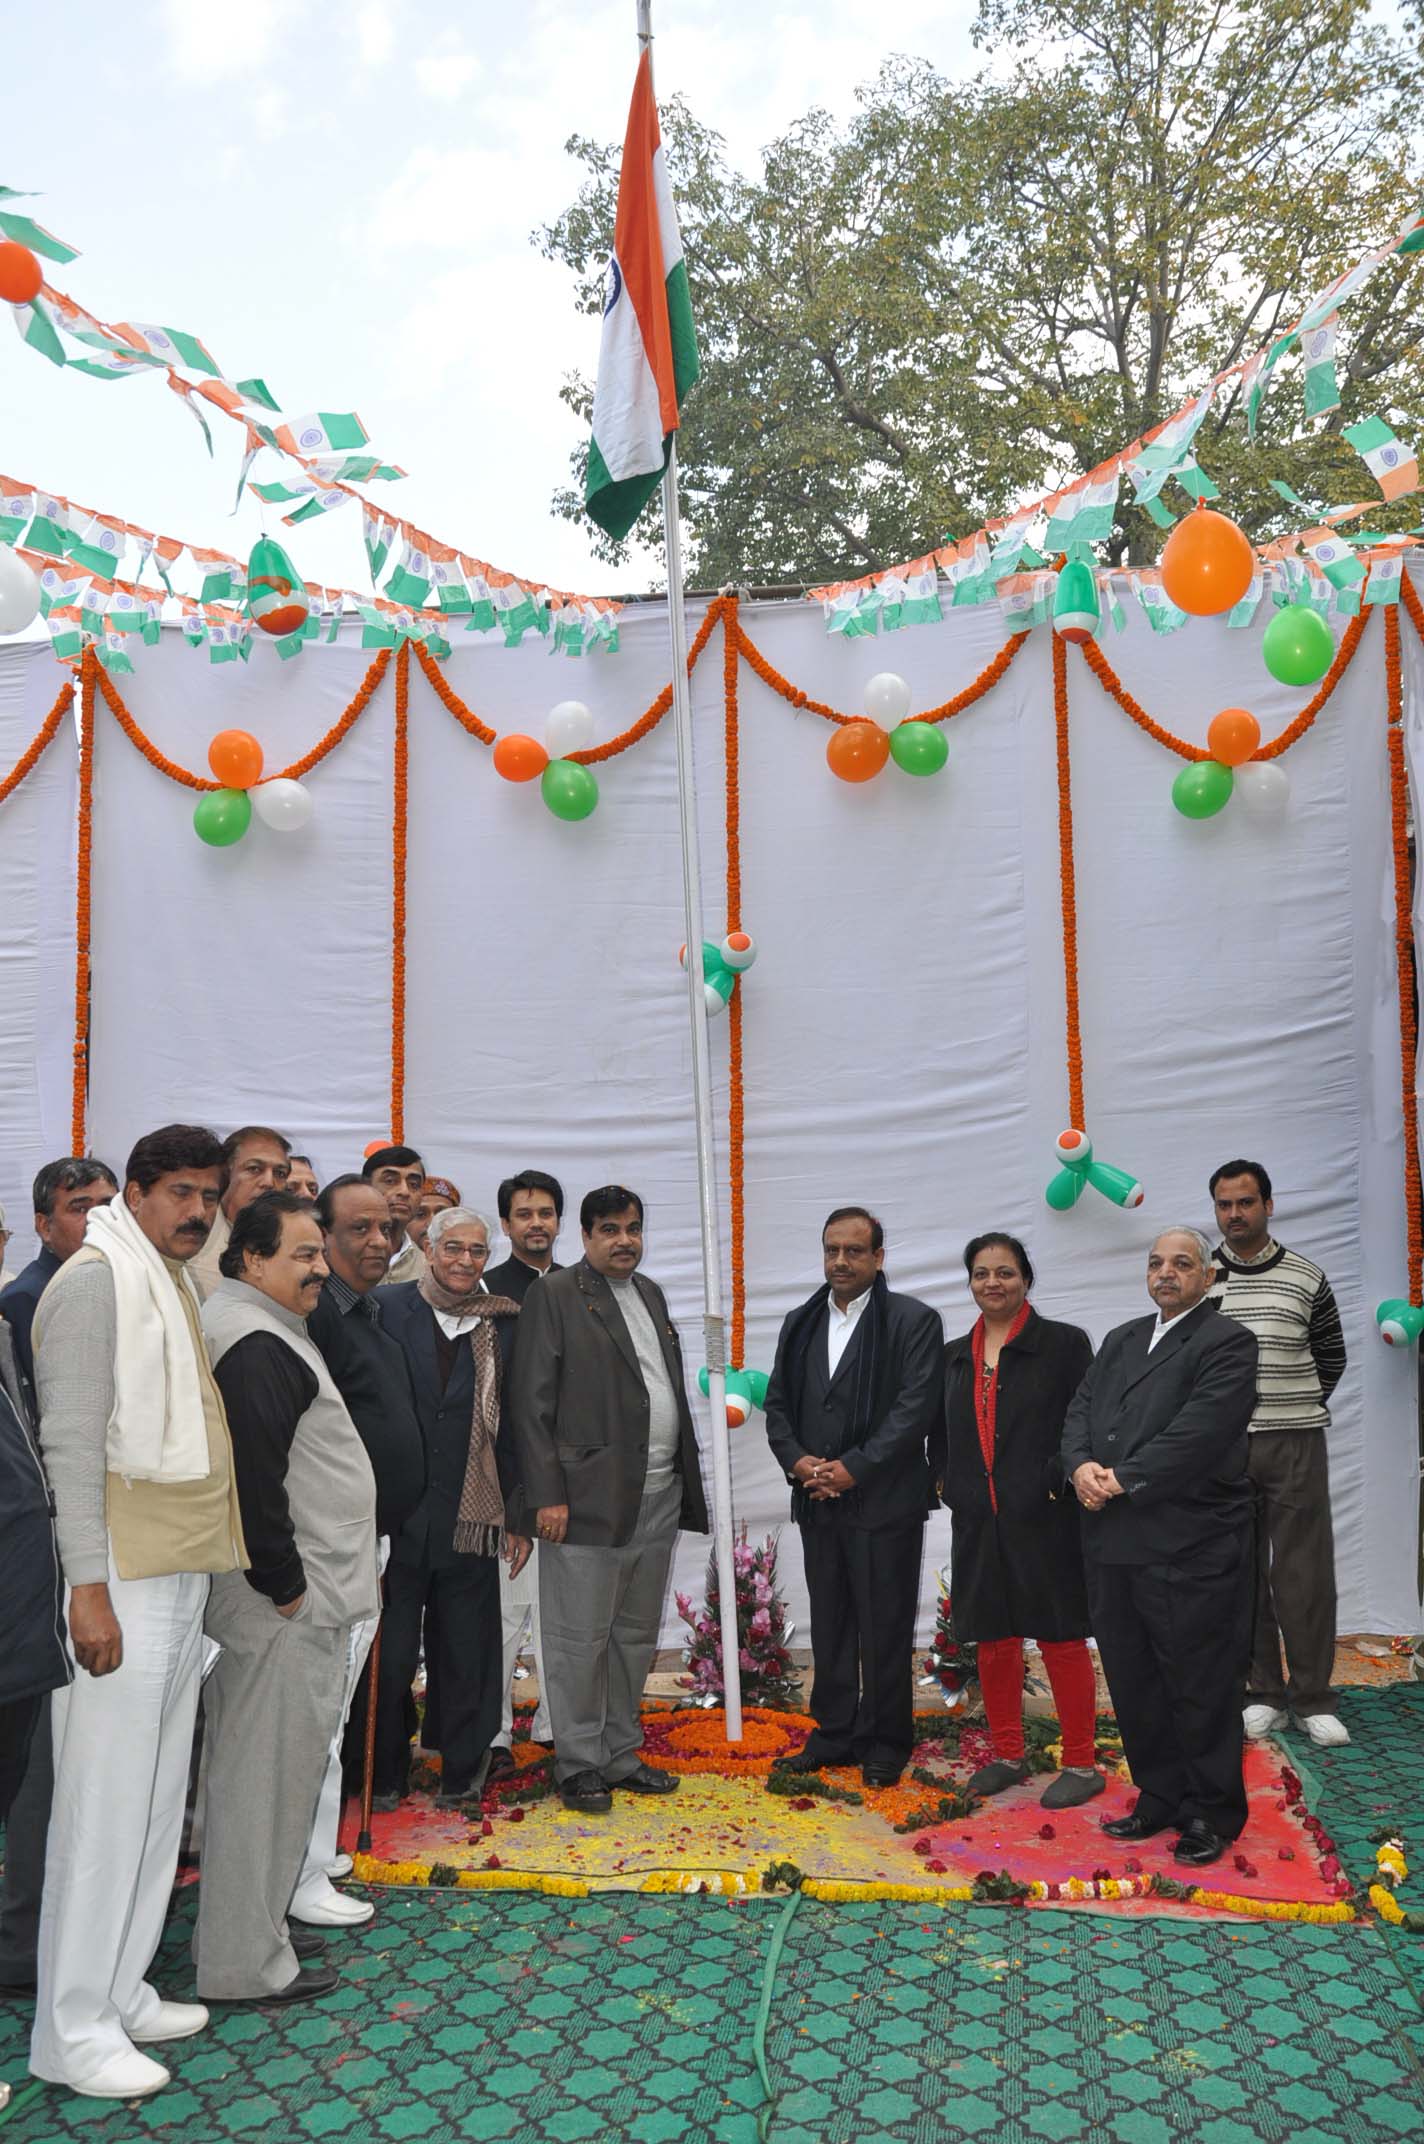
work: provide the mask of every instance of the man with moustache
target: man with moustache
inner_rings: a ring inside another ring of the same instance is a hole
[[[558,1269],[552,1254],[561,1224],[564,1201],[563,1188],[555,1177],[534,1169],[526,1169],[500,1182],[497,1197],[499,1221],[511,1245],[511,1256],[485,1274],[485,1286],[522,1304],[532,1286]],[[497,1779],[513,1770],[513,1678],[526,1640],[533,1654],[540,1697],[530,1730],[534,1741],[547,1745],[553,1740],[548,1710],[539,1608],[538,1547],[536,1542],[526,1567],[514,1576],[506,1565],[501,1575],[504,1700],[500,1733],[492,1750],[489,1776]]]
[[[1193,1867],[1212,1863],[1241,1831],[1248,1815],[1242,1768],[1242,1695],[1250,1641],[1252,1500],[1248,1472],[1248,1430],[1256,1403],[1257,1341],[1243,1325],[1221,1314],[1207,1296],[1215,1276],[1210,1244],[1195,1228],[1172,1228],[1153,1241],[1147,1259],[1147,1286],[1157,1314],[1129,1321],[1108,1334],[1065,1416],[1061,1460],[1081,1505],[1090,1616],[1138,1798],[1129,1815],[1102,1823],[1109,1836],[1131,1842],[1177,1828],[1176,1859]]]
[[[222,1147],[206,1128],[170,1124],[140,1140],[129,1157],[122,1196],[88,1215],[85,1243],[53,1278],[36,1312],[33,1329],[42,1451],[53,1495],[77,1677],[51,1700],[55,1782],[42,1912],[31,2067],[36,2075],[90,2097],[132,2099],[162,2089],[170,2074],[142,2048],[202,2031],[208,2020],[202,2004],[164,2002],[145,1978],[160,1938],[178,1858],[211,1576],[239,1577],[246,1560],[227,1422],[202,1339],[197,1299],[185,1266],[207,1239],[227,1179]]]
[[[205,1999],[287,2004],[329,1993],[339,1978],[329,1965],[303,1971],[290,1938],[287,1915],[303,1863],[328,1757],[341,1722],[352,1625],[378,1614],[375,1482],[360,1437],[306,1324],[327,1276],[321,1227],[303,1200],[276,1190],[240,1209],[222,1260],[222,1281],[204,1306],[203,1324],[229,1418],[250,1567],[218,1581],[209,1604],[205,1629],[224,1648],[206,1684],[207,1756],[201,1886],[194,1950],[198,1987]]]
[[[422,1248],[408,1234],[425,1185],[424,1161],[416,1150],[406,1145],[390,1144],[368,1148],[362,1167],[361,1175],[386,1197],[392,1221],[396,1224],[386,1282],[392,1286],[417,1281],[426,1269]]]
[[[34,1372],[31,1331],[35,1310],[47,1284],[84,1241],[86,1219],[91,1206],[109,1203],[119,1190],[112,1170],[93,1157],[65,1157],[43,1165],[33,1184],[33,1222],[41,1247],[38,1254],[0,1295],[0,1314],[13,1334],[17,1363],[32,1404],[34,1397]]]
[[[229,1180],[208,1240],[192,1263],[192,1277],[202,1301],[213,1292],[221,1278],[220,1261],[238,1211],[268,1191],[286,1187],[290,1171],[290,1143],[284,1135],[268,1127],[247,1124],[230,1133],[223,1143],[223,1154]]]
[[[662,1290],[638,1270],[643,1256],[643,1208],[640,1196],[619,1184],[587,1193],[580,1210],[584,1256],[578,1265],[542,1279],[525,1297],[511,1383],[513,1419],[525,1500],[534,1509],[541,1552],[540,1602],[557,1783],[566,1808],[582,1814],[608,1813],[614,1791],[663,1795],[676,1789],[676,1776],[643,1764],[640,1706],[657,1638],[669,1566],[679,1527],[706,1534],[708,1518],[678,1339]]]
[[[800,1530],[810,1603],[814,1676],[810,1709],[816,1724],[802,1750],[781,1768],[795,1773],[858,1761],[867,1786],[893,1786],[908,1763],[914,1738],[910,1670],[924,1526],[933,1498],[926,1447],[941,1418],[943,1329],[939,1314],[918,1299],[891,1292],[885,1279],[883,1224],[863,1207],[847,1206],[829,1215],[821,1232],[825,1283],[783,1323],[766,1401],[767,1439],[792,1488],[792,1514]]]
[[[430,1222],[437,1212],[448,1210],[462,1204],[460,1192],[449,1178],[441,1176],[427,1175],[414,1213],[408,1227],[408,1240],[424,1253],[426,1236]]]
[[[309,1157],[293,1153],[289,1157],[289,1172],[286,1188],[310,1205],[315,1205],[319,1195],[319,1184],[313,1164]]]

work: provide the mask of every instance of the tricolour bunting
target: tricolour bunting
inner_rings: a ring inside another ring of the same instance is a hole
[[[663,476],[685,394],[698,377],[699,361],[682,246],[662,149],[648,53],[639,62],[625,139],[612,256],[609,264],[585,497],[589,515],[616,540],[625,537]]]

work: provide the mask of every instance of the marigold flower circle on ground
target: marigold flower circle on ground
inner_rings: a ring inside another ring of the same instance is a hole
[[[672,1711],[661,1718],[645,1717],[644,1759],[649,1765],[675,1772],[767,1773],[778,1759],[800,1750],[813,1724],[808,1715],[748,1707],[744,1712],[741,1741],[730,1745],[726,1739],[726,1715],[722,1708]]]

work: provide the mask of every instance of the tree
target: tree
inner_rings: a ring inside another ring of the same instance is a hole
[[[679,450],[692,571],[700,581],[809,581],[850,576],[918,554],[1095,465],[1160,421],[1213,373],[1272,339],[1331,276],[1395,230],[1424,194],[1424,159],[1413,121],[1424,72],[1416,47],[1372,20],[1366,0],[981,0],[976,34],[987,64],[971,83],[949,84],[923,59],[889,60],[844,129],[813,110],[768,149],[756,179],[731,169],[721,139],[675,99],[662,114],[703,354],[703,377],[685,412]],[[1339,430],[1356,415],[1379,411],[1409,439],[1424,428],[1424,380],[1407,360],[1424,334],[1424,280],[1417,259],[1399,258],[1344,315],[1341,410],[1307,435],[1297,383],[1283,365],[1264,404],[1260,442],[1248,446],[1237,391],[1225,391],[1196,442],[1198,455],[1253,535],[1284,524],[1270,475],[1327,504],[1374,492]],[[615,209],[618,151],[576,137],[568,146],[588,172],[576,202],[536,240],[578,275],[582,306],[598,310]],[[1113,560],[1150,557],[1161,536],[1139,509],[1124,506],[1108,549]],[[564,399],[587,414],[592,386],[572,376]],[[556,510],[580,515],[582,469]]]

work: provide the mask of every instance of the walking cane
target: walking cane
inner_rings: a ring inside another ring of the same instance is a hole
[[[367,1685],[367,1706],[364,1727],[364,1755],[360,1826],[357,1843],[357,1853],[370,1854],[372,1846],[371,1833],[376,1725],[378,1674],[381,1648],[382,1624],[378,1622],[368,1658]]]

